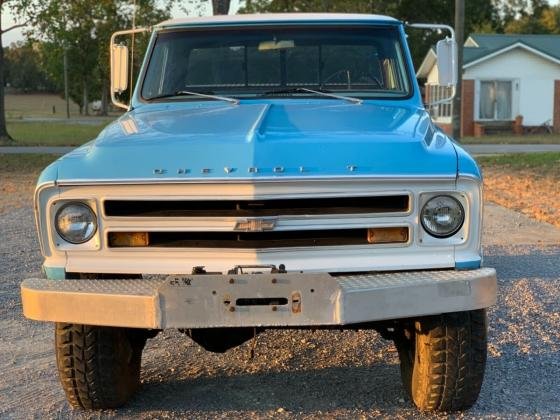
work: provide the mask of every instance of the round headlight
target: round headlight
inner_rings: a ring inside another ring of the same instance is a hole
[[[73,244],[81,244],[88,241],[93,237],[97,230],[96,216],[92,209],[84,203],[71,202],[60,208],[56,214],[55,223],[57,233],[66,241]]]
[[[444,238],[449,237],[456,233],[462,227],[464,220],[464,211],[463,207],[459,201],[451,196],[441,195],[430,199],[423,207],[421,213],[421,222],[424,229],[431,235],[438,238]]]

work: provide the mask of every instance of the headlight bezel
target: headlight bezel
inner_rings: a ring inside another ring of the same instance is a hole
[[[426,199],[422,205],[418,216],[421,225],[424,231],[425,232],[432,237],[438,239],[445,239],[450,238],[454,236],[461,231],[465,224],[466,218],[466,214],[465,207],[461,200],[456,197],[450,193],[438,193]],[[439,198],[444,198],[452,200],[457,205],[460,210],[460,216],[461,214],[460,222],[451,230],[445,233],[439,233],[434,231],[427,226],[424,220],[424,213],[429,203]]]
[[[58,209],[54,213],[53,222],[55,231],[59,238],[65,242],[73,246],[77,246],[86,244],[96,237],[99,227],[98,219],[97,218],[97,214],[93,208],[88,203],[84,201],[74,200],[70,200],[62,203]],[[90,213],[93,224],[93,229],[83,240],[79,241],[71,240],[60,230],[59,225],[59,217],[62,211],[66,209],[71,206],[75,206],[82,207]]]

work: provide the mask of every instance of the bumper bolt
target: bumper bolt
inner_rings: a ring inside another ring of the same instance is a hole
[[[274,278],[271,280],[272,284],[276,284],[277,283],[277,279],[275,278]]]
[[[232,305],[229,309],[230,312],[234,312],[235,311],[235,307],[233,306]]]
[[[277,306],[273,306],[271,307],[272,311],[275,311],[273,312],[277,311]]]
[[[230,284],[234,284],[235,280],[232,278],[230,278],[229,281]]]

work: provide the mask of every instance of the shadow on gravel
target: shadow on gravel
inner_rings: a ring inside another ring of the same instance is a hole
[[[484,266],[496,268],[499,281],[527,278],[558,279],[560,270],[559,266],[560,256],[560,247],[554,246],[537,247],[524,245],[522,246],[506,247],[492,246],[485,248]]]
[[[199,377],[191,379],[180,379],[159,383],[144,383],[136,398],[126,407],[126,414],[141,414],[148,406],[150,411],[157,410],[180,410],[210,412],[237,411],[272,411],[282,408],[287,411],[310,413],[319,413],[324,410],[331,410],[336,408],[366,410],[410,407],[410,403],[401,385],[399,369],[398,365],[377,364],[371,367],[342,367],[292,372],[272,372],[226,376]]]
[[[535,418],[560,415],[560,382],[556,381],[556,376],[550,373],[560,370],[560,359],[557,352],[544,353],[540,352],[536,353],[530,352],[526,354],[520,353],[518,346],[512,344],[502,345],[502,355],[498,357],[489,357],[487,361],[485,379],[478,402],[471,414],[475,415],[480,412],[486,414],[491,413],[497,416],[529,418]]]

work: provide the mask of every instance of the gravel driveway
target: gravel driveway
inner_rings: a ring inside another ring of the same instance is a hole
[[[269,331],[259,336],[255,358],[249,361],[249,345],[244,345],[223,355],[205,352],[179,332],[169,331],[148,342],[143,363],[143,389],[123,410],[89,413],[91,417],[198,418],[297,417],[419,417],[401,388],[397,355],[391,343],[384,341],[374,332],[353,332]],[[478,404],[464,416],[521,417],[559,417],[560,410],[560,230],[497,206],[488,205],[485,232],[486,255],[485,264],[497,268],[499,279],[499,303],[490,311],[489,354],[486,377]],[[0,418],[61,417],[84,417],[83,413],[71,410],[66,403],[56,375],[51,326],[22,319],[18,285],[22,278],[39,273],[41,260],[37,247],[31,209],[18,209],[0,216]]]

